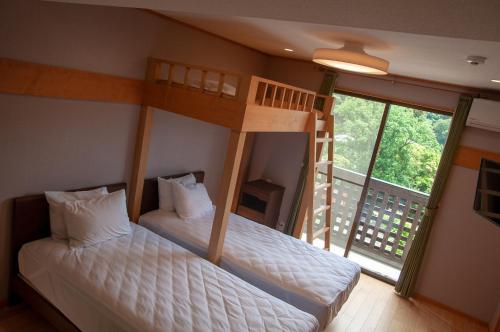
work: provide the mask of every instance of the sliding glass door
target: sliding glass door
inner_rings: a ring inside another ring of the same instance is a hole
[[[365,270],[392,281],[397,280],[401,268],[421,219],[440,159],[451,121],[451,116],[394,104],[387,101],[370,99],[359,96],[336,93],[335,122],[334,188],[332,210],[331,249],[338,254],[342,254],[359,263]]]

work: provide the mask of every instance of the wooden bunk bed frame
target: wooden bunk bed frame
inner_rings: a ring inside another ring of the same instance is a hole
[[[223,175],[216,201],[216,208],[208,252],[208,259],[217,265],[220,261],[228,219],[234,195],[247,133],[262,132],[307,132],[316,139],[316,133],[327,130],[328,124],[333,122],[331,111],[333,104],[333,98],[329,96],[320,96],[314,92],[252,75],[246,93],[242,87],[242,75],[210,68],[185,64],[154,58],[149,58],[145,81],[143,103],[140,114],[129,201],[129,212],[133,221],[137,222],[141,212],[141,203],[152,121],[153,108],[164,110],[225,127],[231,130],[224,167]],[[319,111],[313,107],[317,104],[323,106]],[[303,221],[296,227],[302,229]],[[322,145],[317,147],[321,151]]]

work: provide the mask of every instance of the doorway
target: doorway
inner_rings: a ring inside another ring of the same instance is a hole
[[[334,157],[331,244],[331,251],[345,256],[361,265],[366,272],[390,282],[396,281],[423,215],[448,133],[451,122],[451,115],[438,113],[432,110],[416,108],[411,106],[350,93],[336,92],[334,146]],[[316,181],[321,182],[326,180],[326,173],[319,169]],[[321,227],[325,216],[319,215],[315,221],[315,227]],[[323,243],[320,237],[315,244],[322,247]]]

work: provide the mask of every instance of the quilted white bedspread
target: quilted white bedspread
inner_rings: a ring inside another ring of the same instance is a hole
[[[315,247],[307,243],[234,214],[231,214],[226,235],[221,263],[221,267],[275,296],[315,316],[320,321],[320,328],[324,328],[336,315],[358,281],[360,274],[359,265],[333,253]],[[202,257],[206,256],[213,218],[213,213],[201,218],[192,220],[182,220],[173,212],[155,210],[140,217],[140,224],[196,253]]]
[[[132,224],[133,230],[132,234],[115,239],[90,247],[72,250],[63,242],[46,238],[26,244],[19,253],[20,269],[23,276],[64,313],[83,331],[248,331],[317,331],[318,323],[314,317],[262,291],[169,241],[139,226]],[[89,313],[84,310],[94,310]]]

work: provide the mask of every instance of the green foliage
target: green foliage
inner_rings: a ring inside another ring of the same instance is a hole
[[[380,147],[373,172],[373,177],[419,191],[429,193],[434,179],[451,120],[449,116],[430,113],[395,105],[391,105]],[[336,94],[335,118],[335,151],[334,160],[336,166],[366,174],[385,105],[382,103]]]

